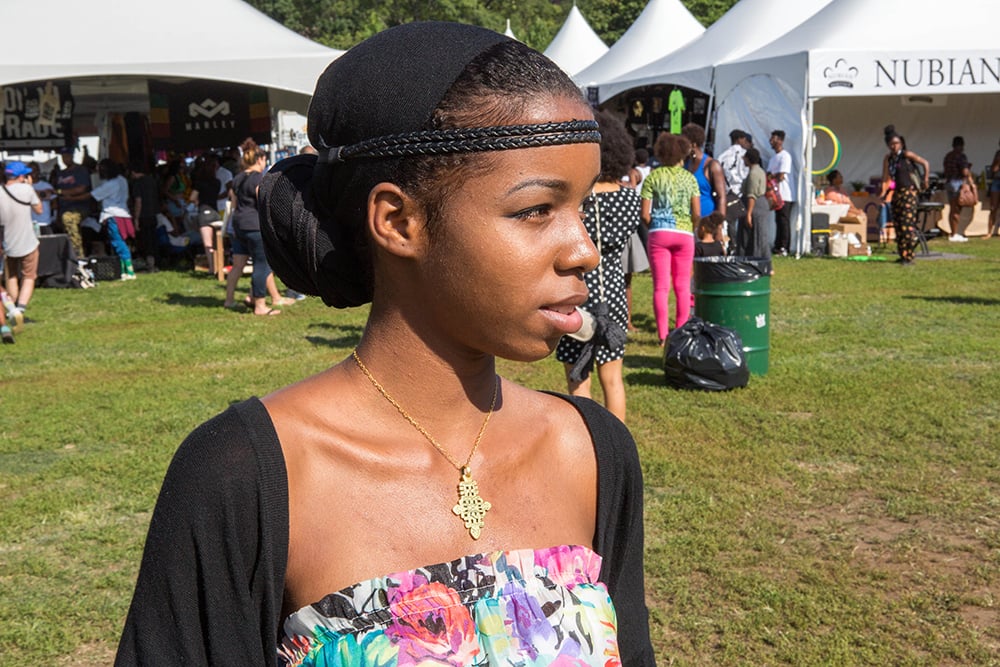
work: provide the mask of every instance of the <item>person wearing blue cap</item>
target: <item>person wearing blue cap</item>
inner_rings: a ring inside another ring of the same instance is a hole
[[[37,194],[30,182],[31,168],[22,161],[10,161],[5,166],[6,181],[0,193],[0,235],[6,259],[4,263],[4,274],[7,294],[14,304],[6,314],[19,325],[23,322],[24,314],[33,293],[38,270],[39,242],[34,230],[31,212],[41,213],[42,206]]]

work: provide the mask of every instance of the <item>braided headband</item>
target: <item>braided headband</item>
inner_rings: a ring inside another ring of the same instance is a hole
[[[352,159],[419,156],[491,151],[580,143],[600,143],[601,136],[596,121],[576,121],[440,130],[429,130],[382,136],[369,139],[354,144],[333,147],[323,146],[319,151],[319,162],[336,163]]]

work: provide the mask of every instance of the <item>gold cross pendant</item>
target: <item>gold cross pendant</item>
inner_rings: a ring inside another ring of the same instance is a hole
[[[477,482],[472,478],[470,469],[466,466],[461,469],[462,476],[458,486],[459,496],[459,501],[452,509],[453,513],[463,519],[465,526],[469,531],[470,536],[475,540],[480,538],[486,512],[491,509],[491,504],[480,496]]]

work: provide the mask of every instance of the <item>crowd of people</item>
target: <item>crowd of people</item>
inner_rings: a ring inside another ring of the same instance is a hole
[[[81,163],[75,163],[75,149],[68,147],[58,150],[61,163],[44,175],[40,163],[11,160],[4,163],[0,215],[4,280],[0,293],[4,306],[0,321],[3,342],[10,344],[27,320],[26,312],[38,278],[41,236],[66,233],[75,258],[117,257],[120,280],[136,280],[137,271],[156,273],[163,264],[201,248],[209,267],[214,266],[214,226],[226,219],[232,262],[223,305],[246,307],[256,315],[277,315],[281,307],[296,303],[304,296],[289,290],[284,297],[279,291],[261,244],[255,193],[267,164],[268,154],[249,138],[241,146],[218,154],[207,150],[192,159],[175,155],[155,166],[136,160],[127,166],[110,159],[95,160],[85,152]],[[252,264],[251,290],[245,301],[234,301],[239,279],[248,264]]]
[[[398,652],[408,663],[473,664],[554,663],[570,655],[574,665],[654,665],[644,594],[641,467],[628,429],[623,364],[631,318],[630,275],[648,268],[652,276],[652,307],[659,344],[691,317],[695,258],[788,255],[796,206],[792,161],[781,129],[771,131],[767,165],[749,133],[736,129],[718,159],[705,152],[706,130],[695,122],[657,136],[650,152],[635,148],[620,117],[593,111],[571,79],[547,58],[516,40],[471,25],[423,22],[392,27],[346,52],[320,76],[309,112],[309,133],[317,154],[295,156],[268,169],[267,154],[250,139],[229,152],[125,167],[109,159],[77,165],[68,149],[61,168],[44,178],[36,165],[8,161],[0,204],[6,283],[0,326],[5,344],[25,318],[37,275],[39,233],[65,232],[80,257],[113,249],[124,281],[159,268],[174,237],[202,246],[211,267],[215,227],[228,221],[233,261],[222,306],[237,307],[237,280],[252,262],[249,311],[269,317],[294,300],[281,297],[274,279],[338,308],[372,304],[358,347],[332,367],[265,396],[237,403],[191,433],[172,460],[153,517],[115,664],[382,664]],[[916,193],[928,187],[929,164],[889,125],[881,195],[890,202],[902,261],[912,262]],[[535,362],[554,352],[564,366],[568,396],[532,391],[497,375],[496,357]],[[953,216],[971,173],[959,136],[944,162]],[[824,192],[833,201],[849,201],[837,172]],[[356,510],[388,492],[394,500],[373,513]],[[606,409],[589,401],[595,367]],[[385,105],[388,90],[408,104]]]

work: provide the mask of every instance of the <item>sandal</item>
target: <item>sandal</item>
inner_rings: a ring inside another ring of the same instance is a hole
[[[281,314],[281,310],[277,310],[272,308],[264,312],[260,313],[254,312],[254,316],[266,316],[277,315]]]

